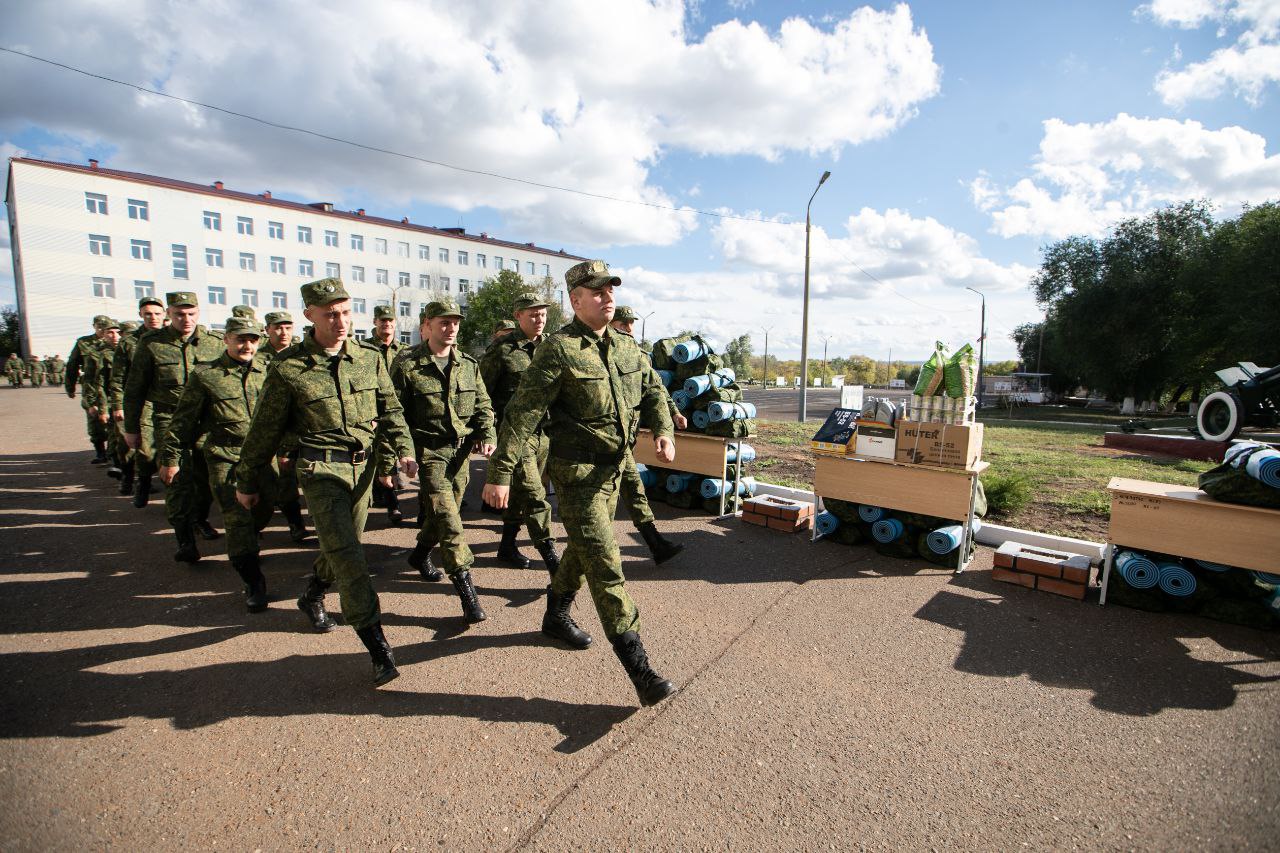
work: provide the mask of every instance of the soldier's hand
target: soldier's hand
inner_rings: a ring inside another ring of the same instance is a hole
[[[495,444],[478,443],[474,446],[473,451],[482,455],[486,458],[490,457],[496,449]]]
[[[400,457],[399,464],[400,469],[407,477],[411,478],[416,476],[419,468],[418,464],[414,458],[410,457]]]
[[[109,416],[107,412],[103,411],[96,417],[101,423],[106,424],[109,422]]]
[[[683,430],[687,429],[688,421],[686,417],[678,412],[674,414],[673,419],[674,424],[677,429]]]
[[[282,469],[289,467],[294,463],[291,457],[287,455],[281,455],[277,457],[277,462]]]
[[[490,506],[499,509],[505,509],[509,503],[510,486],[501,485],[486,484],[483,489],[482,497],[484,502]]]
[[[179,472],[179,466],[160,466],[157,472],[161,479],[166,485],[170,485]]]
[[[663,436],[655,437],[655,454],[658,460],[665,463],[671,463],[675,461],[676,452],[675,443],[671,438]]]
[[[136,450],[140,448],[141,442],[141,438],[140,433],[122,433],[127,446],[131,449]]]
[[[246,494],[236,490],[236,501],[246,510],[251,510],[259,501],[259,495],[255,494]]]
[[[97,418],[99,413],[97,406],[89,406],[88,412],[91,417]]]
[[[381,476],[376,478],[379,485],[386,489],[393,489],[394,487],[393,479],[391,475]]]
[[[124,417],[123,410],[115,410],[112,414],[113,419],[117,422],[122,422]]]

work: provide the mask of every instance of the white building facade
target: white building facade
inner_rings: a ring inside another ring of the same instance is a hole
[[[253,305],[260,319],[273,310],[290,310],[299,328],[305,324],[299,287],[306,282],[328,276],[341,278],[352,295],[355,333],[364,337],[372,327],[373,308],[380,304],[396,305],[402,342],[418,342],[418,313],[428,301],[447,294],[465,306],[470,293],[503,269],[518,271],[528,282],[542,284],[548,277],[560,293],[566,269],[584,259],[559,251],[472,234],[365,215],[365,210],[341,211],[326,203],[307,204],[225,189],[221,181],[207,185],[103,168],[93,159],[85,166],[11,157],[6,198],[24,354],[67,356],[76,337],[90,333],[92,316],[102,313],[122,321],[136,318],[139,298],[175,291],[195,291],[201,305],[201,324],[221,329],[235,304]]]

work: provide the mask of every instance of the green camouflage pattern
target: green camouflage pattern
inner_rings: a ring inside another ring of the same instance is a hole
[[[25,374],[25,368],[21,358],[15,353],[11,353],[5,364],[5,371],[11,385],[15,387],[22,387]]]
[[[655,521],[645,489],[632,454],[628,453],[621,470],[620,487],[621,491],[620,500],[633,524],[638,528],[643,524]]]
[[[390,376],[392,366],[402,353],[406,353],[410,348],[394,338],[389,344],[371,337],[358,340],[358,344],[379,353]],[[392,475],[396,471],[397,459],[394,453],[394,449],[384,440],[379,440],[375,445],[376,457],[375,462],[376,474],[380,477]]]

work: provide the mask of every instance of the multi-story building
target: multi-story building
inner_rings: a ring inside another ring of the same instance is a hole
[[[122,320],[136,318],[138,299],[177,290],[195,291],[201,303],[201,323],[221,329],[234,304],[254,305],[260,318],[272,310],[289,309],[302,327],[300,284],[326,276],[341,277],[353,298],[355,334],[362,336],[372,327],[373,307],[379,304],[396,304],[402,341],[418,342],[418,311],[430,300],[447,293],[463,304],[482,281],[505,269],[518,271],[527,281],[562,283],[565,269],[584,259],[567,253],[465,232],[463,228],[436,228],[366,215],[365,210],[339,211],[328,203],[304,203],[226,189],[220,180],[208,185],[104,168],[94,159],[85,166],[23,158],[10,158],[7,197],[15,283],[25,354],[66,354],[75,338],[89,332],[93,315],[105,314]]]

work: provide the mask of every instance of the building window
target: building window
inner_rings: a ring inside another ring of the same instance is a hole
[[[337,278],[341,278],[340,269],[340,264],[331,262],[327,262],[325,266],[326,277]]]
[[[364,239],[362,235],[358,234],[350,234],[351,248],[352,250],[363,251],[364,247]]]
[[[419,274],[419,289],[429,289],[431,285],[430,276],[429,274]]]
[[[535,272],[535,263],[529,260],[526,264],[526,272],[528,276],[533,276]]]
[[[242,235],[251,236],[253,235],[253,220],[249,217],[237,217],[237,232]]]
[[[410,244],[407,242],[398,242],[398,256],[407,258],[410,257]]]
[[[128,215],[130,219],[149,221],[149,206],[148,201],[132,199],[128,199],[127,203],[128,211]]]
[[[111,252],[110,237],[103,235],[91,235],[89,237],[89,246],[91,254],[95,255],[110,256]]]
[[[457,253],[457,263],[460,265],[469,265],[469,253],[460,249]]]
[[[135,259],[148,261],[152,259],[151,246],[150,241],[134,239],[130,241],[131,243],[131,256]]]
[[[428,246],[420,244],[418,246],[418,259],[430,261],[430,250]]]
[[[450,278],[446,276],[439,276],[440,285],[440,289],[446,292],[450,291]]]
[[[386,307],[391,305],[390,301],[386,299],[380,299],[375,302],[375,306],[379,306]]]
[[[375,253],[385,255],[388,253],[388,244],[386,238],[375,238]]]
[[[440,248],[438,251],[438,260],[443,263],[447,263],[449,260],[449,250],[446,248]]]
[[[458,279],[458,287],[459,293],[468,293],[470,288],[470,283],[468,279]]]
[[[171,244],[171,249],[173,268],[173,277],[176,279],[188,279],[188,259],[186,246],[182,244]]]
[[[108,211],[107,195],[103,194],[85,192],[85,201],[87,211],[91,213],[106,215]]]
[[[486,268],[487,264],[487,256],[484,254],[476,254],[476,263],[477,267],[482,268]]]
[[[103,298],[115,298],[115,287],[113,278],[105,277],[93,277],[92,282],[93,296]]]
[[[258,304],[258,291],[253,289],[242,289],[241,294],[241,304],[242,304],[257,308]]]
[[[225,287],[219,286],[208,286],[208,300],[211,305],[226,305],[226,291]]]
[[[154,281],[134,280],[134,299],[139,300],[149,297],[155,297]]]
[[[268,237],[272,239],[283,239],[284,230],[282,222],[268,221]]]
[[[256,271],[256,259],[254,254],[250,253],[240,253],[239,258],[239,265],[241,270],[252,272]]]
[[[287,293],[277,291],[272,293],[272,307],[278,309],[288,309]]]
[[[220,249],[209,248],[205,250],[206,265],[212,267],[222,268],[224,264],[223,257],[223,251]]]
[[[400,301],[398,313],[400,317],[407,317],[411,316],[411,312],[412,304],[407,301]]]
[[[339,247],[339,236],[337,231],[325,230],[324,235],[325,247]]]
[[[312,244],[312,228],[309,226],[303,226],[299,225],[297,230],[298,240],[300,243]]]
[[[284,257],[272,256],[269,261],[270,273],[285,274],[286,272],[286,263]]]
[[[400,344],[407,345],[412,344],[411,333],[406,331],[402,331],[399,335]]]
[[[361,297],[353,297],[352,302],[352,309],[353,313],[363,314],[367,313],[366,299]]]
[[[543,264],[541,267],[542,272],[541,273],[544,278],[550,277],[550,269],[548,264]]]
[[[301,276],[310,277],[314,275],[314,264],[312,260],[299,260],[299,275]]]
[[[500,271],[504,269],[504,262],[502,257],[496,256],[495,255],[494,259],[494,269]]]
[[[375,280],[377,284],[384,285],[389,284],[389,280],[388,271],[384,269],[377,269],[375,275]]]
[[[221,231],[221,213],[212,211],[203,211],[203,220],[205,230]]]
[[[399,285],[405,287],[410,286],[411,280],[411,276],[409,272],[400,272],[398,276]]]
[[[351,268],[351,277],[353,282],[358,282],[362,283],[366,281],[365,274],[365,268],[361,266],[353,266]]]

